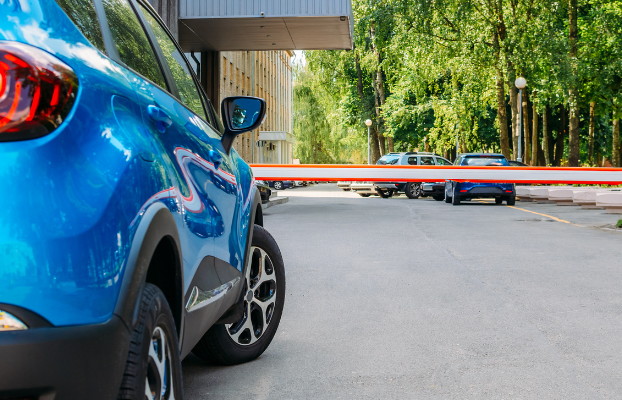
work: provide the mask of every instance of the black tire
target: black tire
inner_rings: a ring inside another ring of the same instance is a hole
[[[275,190],[283,190],[283,186],[284,186],[282,182],[278,181],[277,181],[275,182],[274,182],[273,186]]]
[[[389,198],[390,196],[389,194],[384,192],[384,191],[380,189],[376,189],[377,194],[382,198]]]
[[[506,202],[508,206],[514,206],[516,201],[516,197],[515,196],[511,196],[513,197],[508,198]]]
[[[433,196],[434,200],[439,201],[443,201],[444,199],[444,197],[440,196],[434,196],[434,198]]]
[[[370,194],[364,193],[359,193],[358,192],[359,196],[364,197],[370,197]]]
[[[453,187],[452,200],[452,205],[460,205],[460,201],[461,201],[459,193],[456,186]]]
[[[416,199],[420,197],[421,193],[421,184],[417,182],[411,182],[407,183],[404,190],[408,198],[412,199]]]
[[[502,204],[503,200],[502,198],[498,197],[495,198],[495,203],[499,205],[500,204]]]
[[[252,313],[256,311],[250,311],[256,297],[248,304],[245,300],[245,314],[241,322],[228,325],[214,325],[199,341],[192,351],[198,357],[212,364],[227,365],[233,365],[251,361],[257,358],[267,349],[275,335],[278,328],[282,313],[285,299],[285,271],[281,253],[276,242],[267,230],[255,224],[251,244],[252,248],[260,249],[264,251],[271,261],[271,266],[276,282],[276,294],[271,295],[276,297],[267,328],[263,329],[259,337],[254,343],[245,345],[235,342],[229,331],[238,325],[243,324],[247,317],[247,313]],[[259,286],[255,291],[255,295],[263,290]],[[249,255],[254,267],[255,257]],[[249,266],[244,272],[248,274]],[[244,286],[248,289],[248,282]],[[249,331],[249,335],[255,335]]]
[[[447,195],[447,193],[445,193],[444,201],[448,204],[452,202],[452,198]]]
[[[168,381],[168,388],[163,396],[157,398],[166,399],[173,398],[183,400],[182,378],[178,339],[174,320],[165,296],[157,286],[146,283],[141,296],[137,323],[133,330],[124,374],[118,397],[119,400],[145,400],[146,383],[149,382],[151,389],[151,393],[160,393],[163,379],[158,372],[156,362],[164,362],[167,368],[163,368],[163,372]],[[150,346],[154,346],[155,354],[161,353],[162,360],[155,360],[150,354]]]

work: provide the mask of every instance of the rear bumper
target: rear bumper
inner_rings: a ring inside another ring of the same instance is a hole
[[[422,187],[422,195],[425,196],[444,196],[445,189],[445,185],[443,184],[423,184]]]
[[[406,183],[402,183],[382,182],[377,182],[373,184],[376,187],[385,190],[391,190],[403,192],[405,187]]]
[[[62,327],[49,327],[18,331],[0,332],[0,398],[30,398],[50,400],[77,399],[113,399],[117,397],[124,371],[130,339],[129,331],[118,317],[114,316],[104,324]]]
[[[351,186],[350,185],[351,191],[355,191],[356,193],[369,194],[376,194],[376,191],[373,184],[353,184]]]
[[[460,191],[459,195],[462,198],[489,198],[493,197],[508,198],[515,196],[515,190],[508,191],[504,189],[495,187],[476,187],[464,192]]]

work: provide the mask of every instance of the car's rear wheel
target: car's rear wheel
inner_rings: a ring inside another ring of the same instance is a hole
[[[370,197],[370,194],[366,193],[359,193],[358,192],[359,196],[364,197]]]
[[[511,197],[506,200],[507,205],[512,206],[514,206],[516,201],[516,197],[514,196]]]
[[[273,186],[275,190],[282,190],[284,186],[282,182],[278,181],[276,182],[274,182]]]
[[[458,190],[458,186],[456,184],[453,189],[452,198],[452,205],[459,205],[461,200],[460,197]]]
[[[503,200],[501,197],[496,197],[495,199],[495,203],[498,204],[502,204]]]
[[[408,198],[412,199],[416,199],[420,197],[421,193],[421,184],[417,182],[408,182],[405,188],[405,192]]]
[[[387,198],[391,197],[391,193],[383,191],[382,189],[376,189],[377,194],[382,198]]]
[[[266,350],[276,333],[282,313],[285,297],[285,273],[281,253],[274,239],[263,227],[255,225],[245,276],[243,291],[244,305],[244,316],[238,321],[231,324],[215,325],[207,332],[193,349],[193,353],[204,360],[214,364],[229,365],[243,363],[256,359]]]
[[[137,324],[133,331],[125,370],[118,398],[124,400],[183,399],[181,369],[178,340],[173,317],[166,299],[160,289],[154,285],[146,283],[141,296]]]

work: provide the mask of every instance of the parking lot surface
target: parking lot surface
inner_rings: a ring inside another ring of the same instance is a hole
[[[333,183],[284,191],[290,202],[265,210],[265,225],[278,242],[286,264],[287,296],[281,326],[271,346],[257,361],[232,367],[211,367],[191,355],[183,361],[184,388],[187,399],[613,399],[622,397],[622,234],[611,229],[619,217],[596,210],[517,202],[515,208],[475,200],[456,207],[430,199],[362,197],[339,189]]]

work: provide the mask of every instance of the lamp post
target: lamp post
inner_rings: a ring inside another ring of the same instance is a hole
[[[517,133],[518,137],[518,144],[517,161],[522,162],[522,90],[526,85],[526,81],[524,77],[520,77],[515,80],[515,85],[519,90],[518,103],[518,107],[519,117],[517,126],[519,131]]]
[[[367,125],[368,131],[368,155],[368,164],[371,165],[371,158],[370,139],[370,128],[372,124],[372,120],[368,119],[365,122],[366,127]]]

